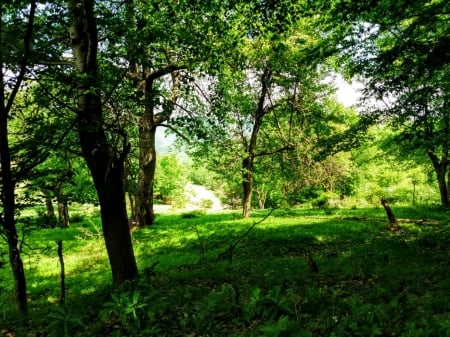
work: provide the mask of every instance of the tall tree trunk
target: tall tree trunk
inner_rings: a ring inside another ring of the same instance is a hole
[[[448,187],[448,183],[446,180],[448,172],[447,172],[449,164],[448,160],[444,157],[441,161],[434,152],[428,150],[428,155],[433,165],[436,174],[440,195],[441,202],[441,206],[445,208],[450,208],[449,192]]]
[[[109,144],[105,133],[101,100],[98,87],[97,56],[98,40],[93,0],[68,0],[68,8],[71,21],[70,34],[74,59],[74,64],[77,74],[77,103],[78,131],[83,155],[91,172],[98,196],[101,210],[102,227],[114,283],[120,283],[126,280],[134,278],[137,274],[137,267],[132,245],[127,216],[123,180],[124,162],[129,146],[124,140],[124,151],[120,153]]]
[[[261,77],[261,91],[255,113],[253,127],[249,142],[246,148],[246,156],[242,162],[242,175],[243,197],[243,217],[247,219],[250,215],[253,186],[254,165],[254,161],[256,154],[257,141],[259,133],[264,117],[268,111],[264,106],[270,85],[271,71],[266,68]]]
[[[160,69],[153,71],[147,68],[144,88],[145,104],[145,110],[140,119],[139,160],[139,170],[137,184],[137,189],[134,212],[135,216],[134,221],[136,226],[148,226],[153,225],[155,216],[154,213],[154,200],[153,196],[154,188],[154,178],[156,166],[156,145],[155,140],[157,127],[169,119],[174,109],[177,100],[180,94],[179,92],[180,82],[177,70],[181,68],[168,59],[168,65]],[[161,112],[155,114],[155,95],[154,80],[169,74],[172,76],[172,96],[163,104]]]
[[[155,135],[156,131],[156,127],[153,122],[153,117],[152,108],[146,107],[144,115],[141,116],[140,127],[140,135],[139,148],[140,152],[139,161],[139,169],[137,185],[137,195],[135,205],[136,226],[141,226],[152,225],[154,221],[153,199],[154,181],[154,177],[156,165]]]

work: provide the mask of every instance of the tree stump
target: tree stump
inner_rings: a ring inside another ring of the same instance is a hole
[[[389,224],[389,230],[394,231],[399,230],[400,228],[398,223],[392,210],[389,205],[388,201],[383,196],[381,199],[381,203],[383,206],[386,212],[388,218]]]

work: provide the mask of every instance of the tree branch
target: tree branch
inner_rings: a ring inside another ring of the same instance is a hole
[[[168,128],[174,132],[179,136],[189,143],[190,143],[190,139],[188,138],[172,126],[171,125],[160,123],[162,124],[157,124],[160,126]]]
[[[20,70],[14,87],[8,99],[5,109],[7,115],[12,107],[12,106],[16,96],[21,86],[23,80],[25,76],[27,69],[28,62],[31,52],[31,43],[34,25],[35,13],[37,5],[36,0],[31,1],[29,19],[26,30],[24,38],[24,49],[23,58],[20,66]]]

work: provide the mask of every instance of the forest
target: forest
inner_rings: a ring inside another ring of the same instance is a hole
[[[450,4],[443,0],[351,0],[113,0],[17,0],[0,2],[0,301],[0,336],[450,336],[449,269],[450,220]]]

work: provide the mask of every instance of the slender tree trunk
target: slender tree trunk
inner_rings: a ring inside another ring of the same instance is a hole
[[[249,142],[246,149],[246,156],[242,162],[242,175],[243,197],[243,217],[247,219],[250,215],[253,186],[254,162],[258,136],[263,120],[263,118],[268,111],[264,106],[267,95],[270,87],[271,71],[267,68],[262,75],[261,80],[261,91],[257,107],[255,113],[253,127]]]
[[[450,172],[447,172],[449,164],[447,159],[445,157],[441,160],[431,151],[429,151],[428,154],[429,157],[432,162],[436,175],[439,189],[440,192],[441,206],[445,208],[450,208],[449,192],[448,185],[449,181],[446,181],[447,177],[450,173]]]
[[[243,217],[246,218],[250,217],[253,186],[254,158],[250,156],[243,160],[242,166],[243,172],[242,184],[243,190]]]
[[[71,21],[70,35],[74,57],[74,65],[77,72],[77,101],[78,131],[83,155],[91,172],[98,196],[101,210],[102,227],[114,283],[120,283],[126,280],[134,278],[137,274],[137,268],[128,223],[123,182],[124,162],[129,146],[124,139],[124,147],[123,152],[119,153],[111,147],[105,134],[101,100],[98,88],[97,57],[97,50],[98,44],[96,23],[94,15],[94,0],[86,0],[82,3],[78,0],[68,0],[68,8]]]

